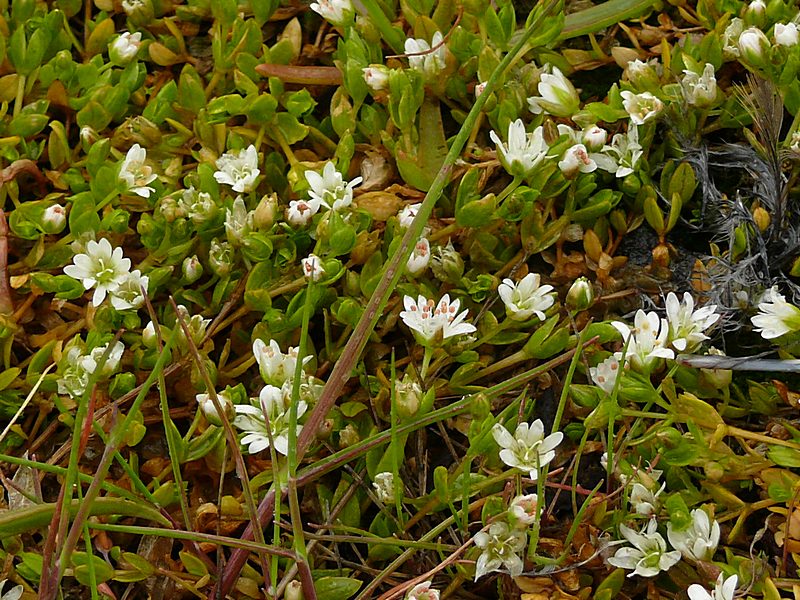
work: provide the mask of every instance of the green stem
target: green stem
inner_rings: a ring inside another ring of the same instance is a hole
[[[499,207],[505,199],[521,184],[522,180],[519,176],[515,176],[511,182],[506,187],[497,197],[496,201]]]
[[[18,78],[17,88],[15,102],[14,106],[13,115],[15,117],[19,115],[24,103],[25,88],[27,83],[27,77],[24,75],[19,75]]]

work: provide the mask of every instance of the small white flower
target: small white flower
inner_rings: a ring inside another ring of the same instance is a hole
[[[196,399],[201,411],[210,424],[219,426],[223,426],[223,420],[216,408],[209,394],[206,393],[196,394]],[[233,403],[229,395],[224,392],[218,392],[216,395],[224,414],[228,419],[233,418],[235,412]]]
[[[580,99],[575,88],[557,67],[547,64],[541,74],[538,89],[540,96],[528,98],[529,110],[535,114],[539,114],[543,112],[560,117],[572,117],[578,110],[580,106]]]
[[[552,292],[554,288],[550,285],[540,285],[540,275],[535,273],[530,273],[517,283],[510,279],[505,279],[498,287],[498,292],[505,305],[507,314],[510,319],[518,321],[528,320],[534,313],[542,322],[546,318],[545,313],[555,302],[555,298]]]
[[[656,312],[646,313],[639,308],[634,319],[634,329],[632,330],[624,323],[617,321],[611,323],[622,335],[623,341],[627,343],[627,350],[626,359],[637,370],[649,370],[658,358],[674,359],[674,352],[666,347],[667,338],[669,333],[669,326],[666,319],[660,319]]]
[[[392,504],[395,502],[394,483],[394,477],[393,473],[388,471],[376,474],[373,481],[373,486],[375,489],[379,500],[385,504]]]
[[[146,150],[137,143],[130,148],[120,168],[119,177],[127,186],[127,190],[147,199],[156,190],[147,185],[158,178],[150,166],[146,164]]]
[[[238,405],[234,408],[237,414],[233,424],[245,433],[241,440],[242,445],[247,446],[249,454],[255,454],[264,450],[270,446],[270,433],[274,444],[275,451],[284,455],[288,454],[290,404],[291,400],[291,385],[285,385],[281,388],[267,385],[261,390],[258,407],[251,404]],[[297,406],[297,415],[298,419],[307,411],[307,403],[300,399]],[[298,424],[296,429],[298,436],[302,430],[302,426]]]
[[[644,62],[638,59],[636,59],[627,63],[626,70],[627,78],[633,85],[639,89],[647,89],[659,84],[660,77],[658,66],[658,60]]]
[[[475,98],[477,98],[484,92],[487,85],[486,81],[481,83],[477,83],[475,86],[474,92]]]
[[[749,63],[756,65],[761,65],[770,47],[770,43],[765,34],[758,27],[752,27],[743,31],[739,37],[738,42],[738,48],[742,57],[746,59]]]
[[[147,292],[149,281],[148,276],[143,276],[138,269],[130,272],[124,280],[120,282],[117,288],[111,291],[110,296],[112,306],[118,311],[134,309],[140,308],[144,302],[143,290]]]
[[[660,488],[654,492],[652,488],[647,486],[638,481],[633,483],[629,501],[635,513],[640,515],[647,516],[654,515],[660,506],[659,496],[666,489],[666,484],[662,484]],[[655,481],[653,487],[658,484]]]
[[[497,521],[491,524],[488,530],[477,533],[474,538],[474,542],[477,547],[483,550],[477,561],[475,578],[476,582],[484,574],[499,570],[503,565],[513,577],[518,577],[523,572],[524,564],[519,554],[525,547],[527,542],[527,537],[524,532],[516,529],[510,529],[506,523]]]
[[[446,67],[446,47],[443,43],[443,34],[438,31],[433,34],[432,40],[430,45],[425,39],[418,39],[410,38],[405,41],[404,48],[405,54],[408,55],[409,66],[413,69],[421,72],[429,78],[433,78]],[[437,48],[432,51],[431,48]]]
[[[426,581],[415,586],[410,590],[406,597],[406,600],[440,600],[440,592],[432,587],[432,583],[430,581]]]
[[[352,19],[354,12],[352,4],[349,0],[319,0],[310,5],[310,8],[316,12],[327,21],[336,26],[342,26]]]
[[[325,270],[319,257],[311,253],[309,256],[301,260],[301,266],[304,277],[307,279],[315,282],[320,280],[325,274]]]
[[[680,352],[692,352],[698,347],[700,343],[709,338],[703,332],[717,322],[720,317],[716,312],[716,305],[710,305],[694,310],[694,300],[688,292],[684,293],[683,303],[680,302],[674,292],[669,292],[666,301],[666,313],[669,326],[669,340],[673,347]]]
[[[126,14],[126,15],[130,16],[146,6],[144,0],[122,0],[122,7]]]
[[[684,70],[684,76],[681,83],[684,96],[687,103],[701,107],[706,107],[711,105],[715,100],[717,93],[717,85],[714,67],[711,63],[706,63],[701,76],[691,70]]]
[[[582,144],[576,144],[567,149],[564,154],[562,159],[558,162],[558,166],[567,178],[573,177],[579,173],[589,173],[597,170],[597,165],[592,155],[589,154],[586,147]]]
[[[408,273],[412,275],[417,275],[425,271],[428,266],[430,259],[430,245],[427,239],[423,237],[417,243],[407,262],[406,268]]]
[[[602,153],[594,156],[594,160],[599,168],[615,174],[618,179],[633,173],[635,167],[643,153],[642,147],[639,143],[638,136],[638,127],[634,124],[630,124],[627,134],[614,134],[611,145],[604,146]]]
[[[421,206],[421,203],[417,203],[415,204],[407,205],[402,208],[398,214],[399,223],[401,227],[406,228],[410,227],[419,210]]]
[[[624,525],[620,525],[620,532],[623,536],[633,547],[624,547],[617,550],[614,556],[608,559],[608,563],[616,567],[633,571],[627,576],[639,575],[645,577],[653,577],[662,571],[666,571],[677,563],[681,559],[681,554],[678,550],[667,552],[666,540],[656,531],[658,523],[652,518],[640,534]]]
[[[211,240],[209,248],[209,264],[215,274],[222,278],[229,275],[235,258],[234,251],[230,243],[225,240],[221,241],[216,238]]]
[[[102,303],[108,293],[115,292],[128,277],[131,264],[130,259],[124,258],[122,248],[113,248],[108,240],[104,238],[99,241],[90,240],[87,244],[86,253],[74,255],[73,264],[64,267],[64,273],[72,278],[81,280],[85,290],[95,288],[92,300],[92,304],[96,307]]]
[[[725,579],[724,574],[720,573],[716,582],[714,590],[710,593],[698,584],[691,584],[687,590],[690,600],[734,600],[734,596],[739,577],[735,574]]]
[[[582,142],[587,149],[593,152],[602,149],[607,140],[607,131],[597,125],[593,125],[585,129],[582,133]]]
[[[241,196],[237,196],[233,203],[232,209],[226,209],[225,229],[228,241],[233,244],[241,244],[245,235],[254,229],[254,211],[248,211],[245,202]]]
[[[307,170],[304,175],[310,187],[309,194],[312,200],[317,202],[317,207],[321,206],[338,211],[351,205],[353,197],[353,188],[361,182],[363,178],[357,177],[345,185],[342,175],[336,169],[332,161],[328,161],[324,166],[322,175],[312,170]],[[312,214],[316,213],[315,209]]]
[[[140,32],[133,33],[127,32],[123,32],[109,45],[109,56],[114,64],[121,66],[125,65],[131,61],[137,54],[141,45],[141,40],[142,36]]]
[[[217,170],[214,174],[215,180],[219,183],[229,185],[235,192],[244,193],[253,191],[256,186],[256,180],[260,173],[258,166],[258,154],[255,146],[251,144],[248,148],[224,154],[217,159],[216,164]]]
[[[287,221],[293,226],[298,227],[306,226],[310,222],[313,215],[318,212],[320,205],[319,201],[312,199],[307,200],[294,200],[290,201],[286,214]]]
[[[563,433],[556,432],[544,437],[544,428],[542,420],[538,419],[531,423],[520,423],[517,427],[513,436],[504,426],[498,423],[493,426],[492,434],[498,445],[502,448],[499,455],[501,460],[508,466],[528,472],[532,480],[537,480],[539,469],[548,464],[555,458],[555,449],[563,439]]]
[[[617,356],[610,356],[596,366],[589,369],[591,378],[594,383],[608,394],[612,393],[620,372],[620,364]]]
[[[719,542],[720,536],[720,525],[715,519],[712,523],[705,511],[701,509],[695,509],[691,511],[692,523],[687,529],[675,531],[671,523],[667,523],[667,536],[671,544],[684,558],[695,561],[706,561],[711,560]]]
[[[206,223],[213,219],[217,213],[217,207],[211,195],[206,192],[199,192],[192,186],[183,191],[177,202],[179,207],[192,221],[196,225],[201,225]]]
[[[623,99],[623,105],[631,120],[636,125],[641,125],[657,116],[663,110],[663,104],[660,99],[648,92],[636,94],[628,90],[620,92]]]
[[[262,339],[256,339],[253,343],[252,350],[259,366],[260,373],[265,383],[280,387],[293,379],[297,363],[298,347],[290,347],[286,354],[282,353],[278,344],[274,339],[270,341],[268,346]],[[313,358],[309,355],[303,358],[303,365]]]
[[[427,346],[440,344],[449,337],[472,333],[477,330],[474,325],[464,322],[468,314],[468,310],[458,313],[461,300],[455,299],[451,304],[449,295],[445,294],[438,303],[419,295],[416,303],[411,296],[404,296],[404,310],[399,315],[403,321],[413,332],[415,336],[421,344]]]
[[[0,580],[0,600],[19,600],[22,596],[24,589],[22,585],[13,586],[7,590],[4,590],[5,586],[8,581],[7,579],[2,579],[4,580]],[[437,593],[436,600],[438,600],[438,591]]]
[[[95,361],[91,356],[83,354],[81,347],[77,345],[72,345],[66,353],[61,363],[64,367],[61,377],[57,380],[58,393],[64,395],[68,395],[73,398],[80,398],[86,390],[90,376],[95,370],[97,365]]]
[[[111,375],[118,369],[125,347],[121,341],[117,341],[112,348],[107,357],[105,362],[102,367],[101,375],[106,377]],[[108,349],[108,343],[101,346],[93,348],[88,355],[95,366],[92,370],[92,373],[96,367],[96,365],[100,363],[101,359]]]
[[[60,233],[66,225],[66,211],[64,207],[58,204],[54,204],[45,209],[42,218],[42,224],[44,232],[51,234]]]
[[[787,24],[777,23],[774,27],[774,34],[775,42],[779,45],[791,47],[798,44],[800,37],[797,26],[794,22],[790,22]]]
[[[770,340],[800,330],[800,309],[787,301],[778,291],[777,286],[773,286],[764,293],[758,305],[759,313],[751,318],[752,323],[763,338]]]
[[[722,35],[723,53],[726,58],[730,60],[738,57],[740,53],[738,46],[738,41],[744,29],[744,21],[740,18],[734,17],[727,26]]]
[[[379,91],[387,89],[389,85],[389,79],[390,69],[384,65],[374,64],[362,69],[364,79],[368,87],[373,91]]]
[[[496,144],[499,157],[507,171],[514,176],[523,177],[529,174],[537,165],[543,161],[547,154],[548,148],[543,136],[543,129],[540,125],[530,134],[526,133],[525,126],[520,118],[508,125],[508,146],[504,145],[502,141],[494,131],[490,131],[490,138]]]
[[[524,527],[535,523],[538,517],[538,496],[535,494],[522,495],[515,497],[510,504],[509,511],[516,521]]]

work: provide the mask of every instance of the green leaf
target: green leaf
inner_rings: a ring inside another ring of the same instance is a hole
[[[360,589],[362,582],[354,578],[340,577],[322,577],[314,582],[318,600],[346,600],[354,595]]]

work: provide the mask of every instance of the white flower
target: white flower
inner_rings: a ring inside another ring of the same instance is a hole
[[[309,194],[312,200],[317,202],[317,208],[321,205],[333,210],[338,211],[351,205],[353,197],[353,188],[362,181],[362,177],[357,177],[345,185],[342,175],[336,169],[332,161],[328,161],[324,166],[322,175],[312,170],[307,170],[304,175],[310,187]]]
[[[132,33],[128,32],[124,32],[111,43],[109,47],[109,56],[114,64],[121,66],[125,65],[131,61],[137,54],[141,45],[141,40],[142,36],[140,32]]]
[[[22,585],[17,585],[12,587],[6,591],[4,591],[5,586],[8,581],[7,579],[2,579],[4,580],[0,580],[0,600],[19,600],[22,596],[24,589]],[[436,600],[438,600],[438,591],[437,593]]]
[[[710,593],[698,584],[691,584],[687,590],[690,600],[734,600],[734,596],[738,580],[738,576],[734,574],[726,579],[722,573],[720,573],[716,582],[714,590]]]
[[[214,173],[214,177],[217,182],[231,186],[233,191],[241,193],[250,192],[256,188],[256,180],[260,172],[258,165],[258,154],[255,146],[251,144],[248,148],[229,153],[225,153],[217,159],[216,166],[218,170]]]
[[[582,142],[587,149],[591,151],[596,151],[602,149],[606,142],[607,138],[607,131],[597,125],[593,125],[585,129],[582,133]]]
[[[774,27],[774,37],[776,44],[784,46],[792,46],[797,45],[800,38],[797,26],[794,22],[790,22],[787,24],[777,23]]]
[[[151,167],[145,163],[146,159],[146,150],[137,143],[130,148],[120,168],[119,177],[127,186],[127,190],[147,199],[156,190],[148,185],[157,178]]]
[[[615,134],[612,139],[612,144],[604,146],[602,154],[595,155],[594,159],[598,167],[604,170],[615,174],[618,179],[633,173],[635,167],[643,152],[638,139],[638,130],[636,125],[630,124],[627,134]]]
[[[209,264],[213,272],[220,277],[225,277],[230,273],[235,257],[233,248],[229,242],[225,241],[221,241],[216,238],[211,240],[209,248]]]
[[[304,277],[307,279],[315,282],[320,280],[325,274],[325,270],[319,257],[311,253],[309,256],[301,260],[301,266]]]
[[[379,500],[385,504],[392,504],[395,502],[394,483],[394,477],[393,473],[389,471],[376,474],[373,480],[373,486],[375,489]]]
[[[597,169],[597,165],[593,157],[588,152],[586,147],[582,144],[576,144],[567,149],[564,154],[562,159],[558,162],[558,166],[567,178],[577,175],[578,172],[585,173],[593,172]]]
[[[666,313],[669,326],[669,340],[673,347],[681,352],[692,352],[698,347],[700,343],[709,338],[703,332],[714,324],[721,317],[716,312],[716,305],[710,305],[694,310],[694,300],[688,292],[684,293],[683,303],[680,302],[674,292],[669,292],[666,301]]]
[[[353,7],[350,0],[320,0],[311,4],[310,8],[316,12],[325,19],[334,25],[341,26],[351,19],[354,13]]]
[[[89,376],[93,373],[96,368],[96,362],[89,356],[83,355],[82,350],[79,346],[72,346],[67,352],[63,361],[64,369],[57,383],[59,394],[68,395],[73,398],[78,398],[82,396],[85,391],[88,384]]]
[[[738,48],[742,57],[752,64],[759,65],[764,61],[765,55],[768,51],[770,47],[769,41],[764,33],[758,27],[752,27],[742,32],[738,40]]]
[[[111,349],[101,370],[101,375],[106,377],[112,374],[118,369],[124,350],[124,345],[121,341],[117,341]],[[92,364],[90,372],[94,372],[97,366],[108,349],[108,343],[90,350],[88,357],[91,361],[85,361],[85,366]]]
[[[256,339],[253,343],[252,350],[259,366],[260,373],[265,383],[279,387],[293,379],[297,363],[298,347],[290,347],[286,354],[282,353],[278,344],[274,339],[270,341],[268,346],[262,339]],[[312,359],[310,355],[303,358],[304,365]]]
[[[579,109],[580,101],[577,91],[571,83],[557,67],[547,64],[540,76],[537,90],[541,96],[528,98],[529,110],[535,114],[539,114],[543,112],[560,117],[571,117]]]
[[[509,511],[516,521],[524,527],[531,524],[535,523],[538,517],[538,496],[535,494],[522,495],[515,497],[510,504]]]
[[[636,514],[647,516],[654,515],[660,506],[660,502],[657,497],[666,489],[666,484],[662,484],[660,488],[654,492],[652,488],[647,486],[638,481],[632,484],[632,489],[629,500],[633,509]],[[654,482],[654,487],[658,483]]]
[[[614,556],[608,559],[608,563],[616,567],[633,571],[627,576],[639,575],[645,577],[653,577],[662,571],[666,571],[677,563],[681,559],[681,554],[678,550],[667,552],[665,539],[656,531],[658,523],[653,518],[640,534],[624,525],[620,525],[620,532],[623,536],[634,547],[624,547],[617,550]]]
[[[623,99],[623,106],[628,113],[632,122],[637,125],[642,125],[647,121],[656,117],[663,110],[663,104],[660,99],[648,92],[637,94],[627,90],[620,93]]]
[[[235,410],[237,414],[233,424],[245,433],[241,440],[242,445],[247,447],[250,454],[261,452],[270,446],[270,433],[277,453],[288,455],[290,405],[291,399],[291,385],[285,385],[281,388],[266,384],[259,394],[259,407],[249,404],[236,406]],[[300,400],[297,406],[297,415],[298,419],[307,411],[307,402]],[[302,431],[302,426],[297,424],[297,435]]]
[[[532,480],[537,480],[539,469],[548,464],[555,458],[555,449],[563,439],[563,433],[559,432],[552,433],[545,438],[544,433],[544,428],[542,420],[538,419],[530,424],[521,422],[517,427],[513,436],[504,426],[498,423],[493,426],[492,434],[496,442],[502,449],[499,454],[500,458],[507,466],[528,472]]]
[[[415,586],[410,590],[406,597],[406,600],[440,600],[440,593],[438,590],[431,588],[432,583],[430,581],[426,581]]]
[[[526,175],[546,157],[548,148],[543,136],[543,129],[540,125],[530,134],[526,133],[525,126],[520,118],[508,125],[508,146],[505,146],[494,131],[490,131],[490,138],[497,146],[497,151],[502,162],[507,171],[515,176],[522,177]]]
[[[455,299],[451,304],[449,295],[445,294],[438,304],[420,295],[416,301],[410,296],[404,296],[404,310],[399,315],[403,321],[414,333],[420,343],[426,346],[437,344],[450,337],[476,332],[476,327],[472,324],[463,322],[468,314],[468,310],[458,313],[461,300]]]
[[[425,271],[428,266],[430,259],[430,245],[427,239],[423,237],[417,243],[407,262],[406,268],[408,273],[412,275],[417,275]]]
[[[608,394],[612,393],[616,383],[617,378],[620,372],[620,364],[617,356],[610,356],[596,366],[589,369],[591,378],[594,383]]]
[[[112,306],[118,311],[134,309],[141,307],[144,302],[143,290],[147,292],[149,281],[148,276],[142,276],[138,269],[130,272],[124,280],[120,282],[117,288],[111,291],[110,297]]]
[[[800,309],[787,301],[778,291],[777,286],[773,286],[764,293],[758,305],[759,313],[751,318],[751,322],[764,339],[774,339],[789,333],[800,330]]]
[[[628,80],[638,89],[649,89],[659,84],[660,77],[658,59],[646,62],[636,59],[627,63],[626,70]]]
[[[404,48],[405,54],[408,55],[409,66],[413,69],[421,72],[430,78],[434,77],[446,67],[446,47],[443,41],[443,34],[438,31],[433,34],[432,40],[430,45],[425,39],[418,39],[410,38],[405,41]],[[437,48],[432,51],[431,48]]]
[[[401,227],[406,228],[410,227],[419,210],[421,207],[421,203],[414,203],[416,204],[407,205],[402,208],[398,214],[399,223]]]
[[[192,186],[183,191],[177,202],[180,209],[185,212],[195,225],[201,225],[208,222],[216,216],[217,211],[217,207],[213,199],[209,193],[205,192],[199,192]]]
[[[318,212],[320,205],[319,201],[314,199],[307,200],[294,200],[290,201],[286,214],[287,221],[292,225],[297,227],[306,226],[310,221],[314,214]]]
[[[364,79],[368,87],[373,91],[379,91],[387,89],[389,85],[389,79],[390,69],[384,65],[374,64],[362,69]]]
[[[86,253],[78,254],[74,256],[72,265],[64,266],[64,273],[72,278],[82,280],[85,291],[95,287],[92,303],[96,308],[102,303],[108,293],[116,291],[119,287],[129,276],[131,261],[123,256],[123,251],[121,247],[113,248],[108,240],[104,238],[99,241],[90,240],[87,244]]]
[[[744,30],[744,21],[740,18],[734,17],[727,26],[722,35],[723,53],[726,58],[731,59],[735,58],[739,56],[738,40]]]
[[[667,536],[672,546],[677,550],[687,559],[695,561],[706,561],[711,560],[719,542],[720,536],[720,525],[715,519],[712,523],[705,511],[701,509],[695,509],[691,512],[692,524],[684,530],[675,531],[671,523],[667,523]]]
[[[196,399],[201,411],[205,417],[212,425],[223,426],[223,420],[216,408],[210,395],[206,393],[196,394]],[[230,397],[226,392],[219,392],[216,394],[219,405],[222,409],[225,416],[229,419],[233,417],[234,413],[234,406]]]
[[[716,98],[717,88],[714,66],[710,63],[706,63],[701,76],[691,70],[684,70],[684,76],[682,80],[682,90],[687,103],[701,107],[706,107],[711,105]]]
[[[535,314],[541,321],[545,320],[545,311],[551,307],[555,301],[554,295],[550,292],[554,289],[551,285],[540,285],[540,275],[535,273],[530,273],[517,283],[510,279],[505,279],[498,287],[498,292],[505,305],[507,314],[510,319],[518,321],[525,321]]]
[[[499,570],[503,565],[512,576],[516,577],[522,574],[524,563],[518,554],[526,547],[527,537],[523,531],[512,529],[504,522],[494,522],[489,527],[488,532],[482,531],[475,535],[474,542],[477,547],[483,550],[477,561],[475,578],[476,582],[484,574]]]
[[[477,98],[484,92],[487,85],[486,81],[481,83],[478,83],[475,85],[474,92],[475,97]]]
[[[122,0],[122,7],[126,14],[130,16],[139,10],[146,7],[144,0]]]
[[[666,319],[660,319],[656,312],[646,313],[639,308],[634,319],[634,329],[632,330],[624,323],[617,321],[611,323],[622,335],[623,341],[627,343],[627,351],[626,358],[636,370],[649,370],[658,358],[674,358],[674,352],[666,347],[667,338],[669,333],[669,326]]]
[[[233,244],[241,244],[244,236],[252,230],[254,226],[254,211],[248,211],[242,196],[237,196],[233,203],[232,209],[226,209],[225,229],[228,241]]]

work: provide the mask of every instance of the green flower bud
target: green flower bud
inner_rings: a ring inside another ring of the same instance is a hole
[[[751,27],[743,32],[739,37],[738,46],[741,56],[746,62],[755,67],[763,67],[766,65],[767,55],[770,48],[770,42],[764,33],[759,29],[755,27]]]
[[[449,240],[447,246],[438,246],[432,252],[430,265],[435,277],[443,282],[455,284],[459,282],[464,273],[464,262],[459,252],[457,252]]]
[[[230,274],[233,263],[233,247],[226,241],[221,242],[216,239],[212,240],[209,252],[209,263],[213,272],[220,277],[224,277]]]
[[[588,309],[594,303],[594,290],[592,285],[586,277],[580,277],[573,283],[568,292],[566,298],[566,305],[569,310],[576,312]]]
[[[203,268],[197,256],[193,254],[193,256],[185,258],[182,264],[182,271],[183,277],[187,284],[191,284],[197,281],[203,275]]]
[[[402,380],[395,382],[396,405],[398,413],[402,418],[409,418],[416,415],[422,402],[423,392],[421,387],[417,381],[412,380],[407,373]]]
[[[254,215],[254,226],[259,229],[267,229],[271,228],[275,221],[275,217],[278,209],[277,194],[273,193],[268,195],[263,196],[255,210]]]

